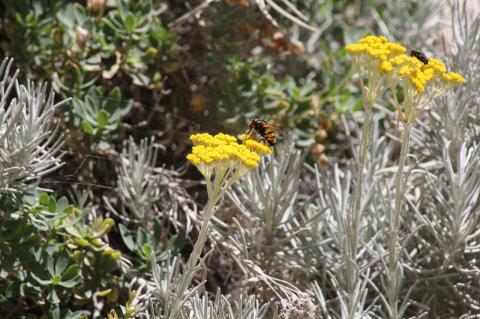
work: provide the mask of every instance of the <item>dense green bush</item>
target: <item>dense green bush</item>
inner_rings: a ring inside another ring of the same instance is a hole
[[[90,224],[85,218],[86,213],[69,204],[65,197],[58,200],[44,193],[36,195],[32,194],[14,198],[3,195],[0,199],[2,206],[2,217],[0,221],[1,236],[0,245],[2,252],[0,261],[2,266],[1,299],[1,315],[6,318],[30,314],[53,314],[57,318],[65,317],[76,318],[82,313],[90,313],[86,304],[91,305],[93,299],[104,298],[115,306],[118,301],[119,282],[115,275],[121,255],[119,251],[113,249],[101,238],[109,233],[114,223],[112,219],[99,217]],[[85,309],[79,312],[75,309]]]
[[[65,119],[70,127],[81,127],[86,134],[94,137],[91,142],[102,142],[101,149],[109,148],[105,143],[114,137],[110,135],[120,126],[132,103],[118,103],[122,96],[118,85],[128,90],[123,94],[131,95],[129,86],[154,90],[162,90],[164,79],[163,73],[176,68],[178,49],[175,33],[167,30],[162,24],[160,17],[167,7],[163,4],[155,5],[148,1],[133,2],[121,1],[106,4],[101,1],[90,1],[88,6],[62,1],[38,1],[32,6],[29,1],[7,1],[4,26],[4,33],[7,41],[3,41],[3,47],[8,56],[14,56],[21,67],[26,71],[26,75],[35,79],[50,80],[55,90],[61,97],[75,97],[74,108],[65,109]],[[98,99],[105,95],[108,101],[99,103]],[[16,41],[19,35],[25,37],[23,42]]]
[[[204,123],[202,112],[209,111],[219,125],[237,132],[242,131],[252,116],[274,121],[290,130],[292,135],[299,137],[299,146],[309,146],[313,142],[319,118],[332,114],[323,112],[324,106],[333,102],[334,110],[345,111],[345,96],[340,104],[335,101],[342,85],[331,91],[337,84],[333,76],[342,78],[341,64],[335,61],[345,55],[333,55],[332,44],[342,47],[343,41],[340,27],[327,25],[333,36],[329,43],[316,40],[316,44],[328,55],[321,59],[315,58],[317,50],[306,53],[303,42],[290,38],[285,31],[275,31],[270,22],[257,8],[232,2],[214,4],[203,9],[201,23],[188,23],[177,28],[166,28],[178,11],[186,8],[147,1],[89,1],[87,6],[58,0],[54,1],[36,2],[33,6],[27,1],[7,1],[3,22],[4,40],[1,45],[7,56],[13,56],[26,77],[53,81],[53,89],[63,97],[75,97],[74,108],[64,108],[64,119],[69,129],[82,129],[87,148],[107,150],[110,140],[121,137],[116,135],[130,108],[130,102],[122,102],[121,98],[133,98],[147,112],[161,103],[167,110],[181,117]],[[322,7],[312,2],[310,10],[331,10],[332,14],[341,13],[345,5],[326,4]],[[98,102],[97,98],[106,98],[108,106]],[[19,34],[25,39],[21,42],[16,41]],[[109,93],[120,89],[121,93]]]

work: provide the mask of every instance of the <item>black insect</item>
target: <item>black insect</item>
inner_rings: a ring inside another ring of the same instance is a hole
[[[416,58],[420,61],[425,64],[428,64],[429,60],[429,59],[422,51],[414,49],[415,50],[411,50],[410,53],[411,56]]]

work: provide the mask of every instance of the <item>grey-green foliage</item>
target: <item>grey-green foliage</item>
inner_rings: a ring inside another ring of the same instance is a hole
[[[14,192],[24,190],[39,182],[40,178],[62,165],[60,150],[62,142],[53,126],[55,109],[66,101],[55,104],[53,92],[47,93],[47,84],[36,84],[31,80],[25,85],[20,84],[16,79],[19,72],[11,73],[13,59],[6,58],[0,65],[0,191],[7,191]]]
[[[121,214],[122,218],[142,224],[147,229],[151,229],[155,214],[151,213],[154,211],[156,202],[160,199],[159,176],[155,174],[154,169],[157,160],[158,150],[155,146],[154,140],[143,139],[138,147],[131,136],[124,144],[123,150],[120,158],[120,162],[117,171],[118,178],[117,183],[118,197],[120,200]]]
[[[385,226],[389,209],[383,205],[376,205],[374,198],[383,180],[376,173],[388,165],[388,158],[392,147],[379,135],[378,122],[374,121],[373,126],[372,143],[367,159],[363,177],[361,216],[357,238],[353,233],[352,222],[354,194],[352,190],[358,181],[355,160],[357,156],[354,149],[354,160],[346,166],[341,168],[336,164],[331,167],[318,167],[314,169],[317,191],[315,198],[315,210],[305,210],[306,220],[310,220],[310,231],[301,237],[308,249],[306,264],[316,265],[310,270],[325,280],[317,287],[326,290],[328,286],[334,286],[337,299],[337,306],[331,306],[326,310],[336,318],[363,318],[376,316],[370,310],[375,304],[375,300],[368,299],[368,294],[372,292],[371,280],[379,274],[378,270],[370,269],[371,265],[379,262],[376,241],[386,241],[383,230]],[[351,251],[352,243],[355,239],[358,248],[355,252]],[[360,130],[357,128],[352,130],[347,129],[348,134],[352,134]],[[352,126],[353,122],[347,121],[346,127]]]
[[[439,0],[409,1],[385,0],[383,3],[383,10],[377,10],[374,5],[368,7],[373,20],[377,25],[382,35],[405,44],[411,48],[423,49],[432,46],[434,41],[439,40],[438,37],[433,36],[441,25],[442,19],[442,4],[445,5],[447,1]]]
[[[202,297],[196,295],[190,299],[191,311],[186,311],[183,318],[214,319],[263,319],[267,313],[269,305],[267,304],[261,304],[255,297],[242,294],[230,301],[227,297],[223,295],[218,291],[214,300],[208,300],[208,295],[206,294]]]
[[[224,240],[233,245],[243,258],[251,261],[262,268],[268,275],[275,275],[286,269],[298,273],[300,279],[304,275],[303,266],[298,262],[302,259],[302,249],[298,247],[298,234],[306,231],[306,227],[298,222],[304,206],[308,205],[308,199],[301,195],[299,191],[301,183],[300,173],[305,157],[298,151],[294,149],[293,144],[287,143],[281,147],[277,147],[275,151],[279,156],[269,156],[261,160],[259,167],[251,172],[240,181],[228,192],[228,196],[240,210],[240,215],[235,218],[236,227],[218,224],[216,229],[222,233]]]
[[[200,298],[196,292],[202,286],[204,281],[183,296],[176,296],[177,287],[179,282],[184,274],[179,273],[177,259],[173,258],[172,260],[162,264],[155,264],[152,268],[154,281],[149,284],[153,286],[148,288],[141,298],[150,300],[150,312],[144,313],[145,317],[158,319],[163,318],[169,318],[171,310],[170,307],[177,297],[182,300],[182,306],[179,313],[175,318],[184,319],[190,318],[201,319],[261,319],[265,317],[269,307],[269,303],[261,304],[255,297],[243,293],[235,297],[222,295],[220,289],[213,300],[210,301],[207,293]],[[211,254],[207,253],[202,259],[198,265],[202,265],[204,259]],[[195,271],[199,271],[200,267],[195,267]]]
[[[407,249],[417,252],[408,259],[407,266],[409,270],[424,281],[426,285],[437,287],[430,295],[428,299],[420,295],[416,296],[430,305],[435,313],[447,313],[451,315],[457,315],[468,311],[476,313],[480,310],[480,303],[477,297],[480,286],[480,271],[478,261],[480,227],[478,223],[480,204],[480,94],[478,90],[480,86],[480,14],[472,17],[465,3],[462,7],[457,1],[452,12],[452,23],[453,37],[450,48],[453,58],[449,61],[450,67],[465,76],[466,83],[454,90],[449,91],[445,96],[432,104],[427,123],[417,133],[414,146],[421,155],[420,159],[434,163],[431,169],[424,173],[426,177],[413,185],[418,188],[418,195],[412,198],[412,209],[419,213],[415,215],[425,226],[424,230],[418,233]],[[448,300],[455,300],[449,306]]]
[[[402,224],[399,236],[399,270],[390,274],[398,277],[389,282],[398,282],[397,287],[387,283],[386,258],[390,254],[388,245],[389,223],[393,205],[393,180],[396,167],[391,155],[398,144],[394,138],[387,144],[378,148],[373,144],[371,155],[372,173],[366,174],[362,228],[357,259],[356,271],[346,273],[345,269],[352,260],[347,243],[352,237],[348,230],[352,183],[351,179],[355,174],[353,168],[348,166],[324,171],[320,170],[316,173],[319,187],[318,206],[324,213],[310,225],[313,231],[311,239],[318,245],[311,245],[311,256],[318,256],[318,268],[325,267],[323,279],[314,292],[333,318],[393,317],[386,298],[388,294],[397,294],[400,300],[398,316],[435,317],[441,316],[464,317],[480,312],[480,304],[475,296],[480,286],[478,256],[480,249],[478,238],[480,231],[478,224],[480,201],[480,179],[479,148],[480,118],[478,114],[480,98],[478,91],[480,84],[479,70],[480,48],[480,16],[467,18],[469,10],[457,4],[452,8],[454,36],[447,55],[455,56],[449,62],[449,68],[465,76],[467,82],[432,103],[427,115],[419,118],[413,131],[412,148],[405,174],[404,203],[401,216]],[[362,288],[363,296],[345,294],[344,287],[355,278],[357,283],[366,283]],[[387,126],[387,137],[398,135]],[[358,312],[370,310],[368,314]],[[331,293],[331,285],[336,293]]]
[[[131,136],[124,144],[117,170],[117,197],[119,201],[117,210],[105,197],[104,201],[111,211],[127,222],[141,225],[147,230],[152,230],[153,220],[158,217],[169,218],[177,227],[184,224],[188,232],[192,227],[191,220],[196,218],[196,206],[184,187],[177,171],[157,166],[158,151],[160,146],[152,139],[143,139],[138,146]]]

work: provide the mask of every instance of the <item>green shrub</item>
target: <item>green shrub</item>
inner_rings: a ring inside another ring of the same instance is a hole
[[[92,303],[95,298],[111,299],[120,288],[114,279],[121,253],[113,249],[103,239],[110,231],[113,225],[113,219],[97,219],[90,225],[85,223],[86,213],[69,204],[65,198],[58,199],[45,193],[14,198],[4,195],[0,197],[0,208],[2,215],[0,222],[0,245],[2,252],[0,256],[1,273],[3,279],[0,286],[1,303],[0,314],[4,317],[9,317],[15,314],[44,314],[49,315],[56,312],[62,317],[75,318],[80,312],[73,314],[69,310],[80,309],[92,309]]]

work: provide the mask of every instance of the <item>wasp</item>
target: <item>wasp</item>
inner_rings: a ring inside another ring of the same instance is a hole
[[[429,59],[422,51],[414,49],[415,50],[411,50],[410,53],[411,56],[416,58],[424,64],[428,64],[429,60]]]
[[[246,133],[249,134],[253,131],[254,131],[260,135],[261,139],[261,141],[265,141],[269,146],[274,146],[276,143],[276,132],[282,131],[283,129],[282,127],[270,124],[263,120],[256,119],[252,119],[249,125],[249,131]]]

